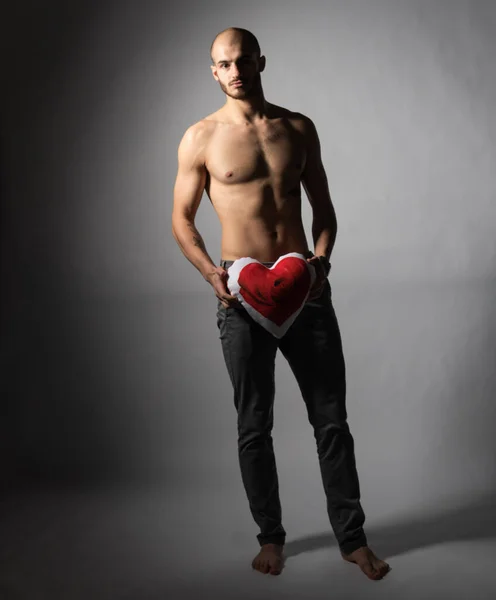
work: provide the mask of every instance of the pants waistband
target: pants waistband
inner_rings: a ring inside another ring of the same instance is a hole
[[[229,268],[235,261],[233,260],[225,260],[221,259],[220,264],[221,267],[225,269]],[[271,267],[274,265],[276,261],[272,261],[274,262],[261,262],[264,266]]]

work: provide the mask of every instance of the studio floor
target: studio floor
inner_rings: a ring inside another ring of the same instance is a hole
[[[494,565],[496,546],[494,496],[477,498],[471,505],[442,509],[436,514],[396,517],[391,522],[369,523],[366,530],[371,548],[393,568],[382,581],[369,581],[357,566],[342,561],[332,532],[322,516],[322,530],[306,530],[292,511],[286,513],[287,542],[285,568],[279,577],[264,575],[251,569],[251,561],[257,551],[254,526],[251,522],[239,484],[235,481],[231,490],[153,487],[75,488],[32,489],[2,497],[0,518],[0,600],[113,600],[252,599],[362,599],[366,598],[480,600],[496,597],[496,579]]]

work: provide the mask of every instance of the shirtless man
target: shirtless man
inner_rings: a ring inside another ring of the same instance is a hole
[[[337,231],[336,219],[321,158],[319,139],[312,121],[307,117],[265,101],[260,74],[267,64],[254,35],[244,29],[229,28],[216,36],[211,48],[212,74],[226,96],[226,103],[218,110],[188,128],[179,145],[172,222],[173,234],[182,252],[212,287],[217,299],[217,321],[224,355],[234,391],[234,401],[238,416],[238,449],[242,478],[252,515],[261,530],[257,537],[261,547],[251,566],[263,573],[280,574],[284,565],[285,530],[282,526],[277,474],[271,436],[274,395],[274,362],[277,349],[281,350],[296,377],[314,430],[329,516],[343,559],[357,564],[371,580],[382,579],[391,567],[376,556],[368,546],[363,527],[364,520],[354,454],[354,442],[346,420],[345,395],[345,368],[338,325],[332,304],[328,278],[330,257]],[[238,258],[251,257],[270,267],[280,256],[292,252],[301,253],[316,268],[317,276],[306,303],[288,332],[279,341],[250,318],[245,310],[227,288],[227,268]],[[204,189],[220,220],[222,231],[220,267],[212,261],[194,221]],[[301,183],[310,202],[313,215],[312,233],[316,252],[309,251],[301,216]]]

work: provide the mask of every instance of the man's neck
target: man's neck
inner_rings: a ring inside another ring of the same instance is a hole
[[[261,93],[261,96],[254,97],[244,100],[238,100],[227,96],[225,107],[225,114],[234,122],[241,124],[252,124],[263,120],[269,115],[270,109],[270,105]]]

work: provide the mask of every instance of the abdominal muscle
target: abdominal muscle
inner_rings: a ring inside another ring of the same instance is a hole
[[[221,259],[226,260],[235,260],[242,257],[250,257],[262,262],[274,262],[281,256],[293,252],[300,253],[306,256],[310,254],[301,218],[293,218],[282,222],[278,221],[275,225],[269,226],[271,219],[254,218],[247,220],[222,222]]]

